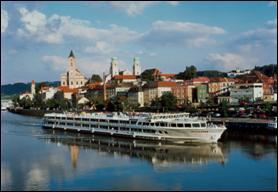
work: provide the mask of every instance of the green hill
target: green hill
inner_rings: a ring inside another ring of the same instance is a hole
[[[31,86],[31,82],[29,83],[17,83],[11,84],[1,85],[1,97],[8,95],[13,95],[22,93],[28,91],[30,92]],[[60,84],[60,82],[59,81],[55,81],[53,82],[40,82],[36,83],[36,86],[40,84],[41,83],[45,83],[46,85],[53,86],[59,86]]]

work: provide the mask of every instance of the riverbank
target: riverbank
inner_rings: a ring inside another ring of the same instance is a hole
[[[231,118],[211,118],[209,121],[216,124],[225,123],[227,130],[231,131],[237,134],[237,133],[241,133],[255,135],[255,134],[272,135],[277,135],[277,129],[271,129],[267,126],[271,121],[272,120],[262,119],[238,118],[233,118],[229,117]],[[38,110],[34,109],[8,108],[9,112],[17,114],[30,116],[43,117],[45,113],[61,113],[64,111],[58,110]],[[87,112],[93,112],[91,111],[84,111]],[[80,112],[82,111],[78,111],[76,112]]]
[[[12,113],[23,115],[30,116],[43,117],[45,113],[54,113],[52,112],[60,113],[64,111],[59,110],[45,110],[29,109],[13,108],[7,108],[8,111]]]

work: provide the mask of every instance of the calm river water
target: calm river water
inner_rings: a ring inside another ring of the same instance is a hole
[[[1,112],[1,190],[277,190],[277,143],[265,140],[263,142],[230,140],[215,144],[194,144],[180,145],[115,138],[100,136],[48,131],[42,129],[40,125],[42,119],[38,118],[18,115],[7,112]]]

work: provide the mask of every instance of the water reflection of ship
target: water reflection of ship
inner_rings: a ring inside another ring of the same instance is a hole
[[[79,135],[78,137],[71,135],[60,135],[54,133],[45,137],[49,141],[70,146],[71,158],[73,167],[76,167],[77,163],[78,154],[79,152],[78,147],[94,149],[100,152],[104,152],[115,155],[119,156],[123,156],[134,157],[143,159],[147,160],[156,166],[163,166],[167,165],[168,166],[174,163],[195,164],[204,164],[210,161],[216,161],[222,164],[225,162],[225,158],[223,152],[222,153],[223,147],[219,144],[206,144],[190,143],[181,145],[170,143],[150,141],[138,140],[123,139],[100,136],[93,136]]]

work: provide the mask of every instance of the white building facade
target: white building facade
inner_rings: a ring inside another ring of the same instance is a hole
[[[141,74],[141,70],[140,61],[139,57],[135,57],[133,60],[133,75],[138,76]]]
[[[67,86],[70,88],[77,88],[85,85],[85,84],[87,80],[85,76],[81,74],[81,73],[76,67],[76,60],[74,55],[72,51],[71,51],[69,56],[68,59],[68,70],[66,73],[62,74],[60,78],[61,82],[61,86]]]
[[[54,96],[56,92],[57,94],[58,89],[53,87],[50,87],[45,90],[40,91],[40,93],[42,97],[43,101],[44,100],[52,99]]]
[[[247,83],[243,84],[234,84],[231,89],[230,91],[231,103],[238,103],[240,99],[247,98],[250,100],[248,101],[255,101],[263,98],[263,84],[261,83]]]
[[[236,69],[236,70],[228,72],[227,75],[228,77],[233,78],[240,75],[243,75],[251,73],[251,70],[247,70],[241,71],[238,69]]]
[[[119,67],[118,58],[116,57],[112,57],[111,60],[110,73],[113,78],[115,75],[119,75]]]

